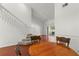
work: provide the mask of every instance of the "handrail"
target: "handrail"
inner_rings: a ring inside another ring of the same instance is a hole
[[[17,22],[18,21],[26,26],[28,25],[26,24],[17,17],[14,15],[3,6],[0,4],[0,7],[6,11],[8,13],[15,18],[16,18]]]

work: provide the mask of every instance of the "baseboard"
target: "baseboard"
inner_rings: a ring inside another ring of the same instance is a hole
[[[17,45],[17,43],[10,43],[6,44],[0,45],[0,49],[1,48],[12,46]]]

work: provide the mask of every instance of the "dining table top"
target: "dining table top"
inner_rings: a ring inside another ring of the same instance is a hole
[[[64,45],[57,44],[54,42],[44,42],[46,41],[38,43],[32,45],[32,46],[29,47],[29,54],[32,56],[79,56],[72,48],[63,46]]]

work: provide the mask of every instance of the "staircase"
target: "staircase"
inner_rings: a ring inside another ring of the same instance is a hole
[[[18,18],[5,8],[3,8],[5,7],[0,4],[0,18],[7,24],[9,24],[13,26],[22,28],[26,29],[30,27],[26,26],[28,25],[26,24],[22,21],[20,21],[22,20]]]

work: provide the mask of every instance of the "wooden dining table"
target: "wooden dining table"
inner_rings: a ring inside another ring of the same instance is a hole
[[[29,54],[32,56],[79,56],[74,50],[69,47],[69,48],[59,44],[57,44],[53,42],[41,42],[39,43],[33,44],[33,45],[29,47]]]

